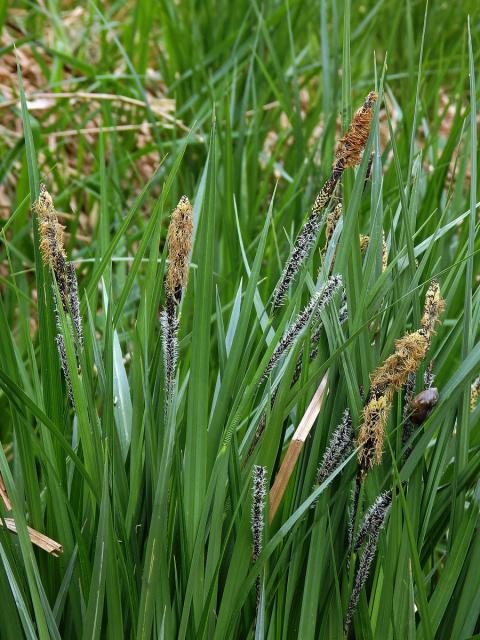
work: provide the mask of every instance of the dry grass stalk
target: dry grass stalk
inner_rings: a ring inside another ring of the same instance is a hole
[[[63,553],[63,546],[59,543],[29,526],[27,528],[31,543],[53,556],[58,557]],[[17,533],[17,527],[14,518],[5,518],[0,520],[0,524],[2,527],[4,522],[8,530],[14,533]]]
[[[293,436],[272,487],[270,491],[270,499],[269,522],[271,523],[276,514],[295,466],[308,436],[316,420],[321,409],[326,390],[328,370],[324,376]]]
[[[4,503],[5,507],[9,512],[12,508],[10,499],[2,477],[0,475],[0,497]]]

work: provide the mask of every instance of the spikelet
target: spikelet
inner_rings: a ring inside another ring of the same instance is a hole
[[[52,198],[44,184],[40,184],[39,196],[33,207],[38,219],[40,239],[40,250],[44,264],[50,268],[56,281],[63,309],[66,314],[70,314],[73,322],[74,331],[72,335],[77,357],[83,346],[83,337],[78,288],[74,264],[66,260],[66,254],[64,248],[63,227],[58,221]],[[59,332],[55,338],[62,370],[66,383],[70,402],[73,407],[73,397],[71,381],[68,370],[64,338],[61,332],[61,325],[60,316],[56,301],[55,288],[53,288],[53,296],[56,321]]]
[[[360,161],[362,152],[368,138],[374,105],[378,95],[374,92],[370,92],[363,105],[357,112],[345,136],[339,142],[331,174],[316,197],[307,221],[298,235],[291,255],[282,273],[279,281],[274,291],[272,306],[274,310],[283,304],[290,284],[295,277],[304,261],[309,255],[312,248],[316,241],[321,223],[321,214],[330,203],[336,187],[345,169],[357,165]],[[340,209],[335,215],[340,215]]]
[[[434,360],[432,359],[429,363],[424,373],[424,389],[428,389],[432,387],[435,379],[435,375],[433,372]]]
[[[178,337],[179,321],[176,307],[180,302],[188,280],[189,261],[192,244],[193,222],[193,210],[188,198],[184,194],[172,214],[167,236],[169,257],[169,263],[165,281],[166,303],[165,309],[160,313],[160,319],[162,330],[162,348],[164,361],[165,381],[165,415],[167,415],[169,406],[174,396],[175,382],[175,374],[178,356]]]
[[[382,272],[385,271],[388,265],[388,250],[385,238],[384,232],[382,230]],[[367,250],[369,245],[370,239],[369,235],[360,234],[360,250],[363,255]]]
[[[321,225],[321,219],[318,214],[317,208],[315,205],[307,221],[303,227],[297,238],[291,255],[287,263],[282,272],[279,282],[276,287],[273,294],[273,309],[282,305],[286,297],[289,286],[305,260],[308,256],[316,240],[319,229]]]
[[[365,253],[368,248],[370,240],[370,238],[368,235],[360,234],[359,240],[360,242],[360,250],[362,254]]]
[[[474,381],[471,386],[470,409],[471,412],[473,412],[477,406],[478,398],[480,394],[480,377],[477,377]]]
[[[326,219],[326,225],[325,234],[326,240],[325,251],[328,246],[339,220],[340,220],[342,214],[342,210],[343,206],[341,201],[339,201],[333,210],[328,213]]]
[[[445,306],[445,303],[441,296],[439,283],[435,280],[432,280],[428,289],[426,296],[423,316],[421,322],[421,329],[429,341],[434,334],[435,325],[439,322],[439,317],[443,311]]]
[[[76,343],[83,347],[83,338],[82,321],[80,311],[80,304],[78,292],[78,286],[75,269],[73,262],[68,262],[66,271],[67,275],[68,294],[69,304],[69,308],[75,330]]]
[[[358,109],[346,134],[338,143],[336,153],[336,157],[343,160],[345,168],[357,166],[360,163],[361,157],[369,136],[374,107],[377,100],[377,96],[376,92],[372,91],[368,95],[360,109]]]
[[[65,380],[67,388],[68,396],[70,404],[73,408],[74,402],[72,385],[68,367],[68,363],[67,358],[64,338],[62,334],[58,333],[55,338],[56,345],[58,350],[61,367]]]
[[[362,483],[362,473],[359,466],[356,473],[354,487],[351,496],[351,504],[349,509],[348,530],[347,528],[348,538],[348,548],[351,552],[353,549],[353,540],[355,524],[359,503],[360,494]],[[350,553],[347,556],[347,573],[350,574]]]
[[[52,269],[57,283],[64,310],[68,312],[68,287],[66,273],[66,256],[64,248],[63,231],[64,227],[59,223],[51,195],[50,195],[45,186],[42,182],[39,189],[39,196],[34,205],[34,210],[38,218],[38,222],[40,238],[40,250],[44,264]]]
[[[344,637],[347,637],[349,628],[362,590],[368,578],[371,566],[375,556],[378,542],[378,538],[371,537],[369,540],[361,557],[354,583],[348,607],[344,625]]]
[[[320,313],[332,300],[335,292],[342,284],[342,279],[340,275],[334,275],[329,278],[321,290],[313,295],[307,305],[286,332],[275,349],[269,361],[260,381],[261,382],[266,379],[281,357],[287,353],[300,335],[303,333],[313,315],[315,318],[319,318]]]
[[[360,449],[358,453],[358,459],[361,467],[364,471],[381,462],[383,451],[385,429],[391,407],[391,403],[384,394],[378,398],[372,398],[365,407],[363,411],[363,423],[360,428],[358,439],[358,445],[360,445]]]
[[[322,461],[317,471],[316,484],[321,485],[335,470],[345,459],[350,452],[353,442],[352,420],[349,409],[346,409],[343,415],[341,423],[334,432],[331,438],[328,446],[323,456]]]
[[[380,533],[385,524],[392,500],[392,495],[391,491],[387,491],[379,496],[367,512],[362,525],[355,544],[355,550],[359,550],[361,546],[365,543],[364,551],[361,556],[359,565],[352,590],[344,625],[344,635],[346,637],[362,590],[368,578],[371,566],[374,559]]]
[[[311,335],[310,340],[310,347],[309,360],[310,364],[317,357],[319,350],[319,343],[323,327],[322,323],[319,321]],[[251,444],[246,455],[246,461],[251,456],[259,440],[265,429],[267,416],[265,410],[261,415]],[[291,386],[294,386],[300,378],[303,364],[303,357],[301,353],[298,358],[292,378]],[[346,302],[346,294],[342,287],[342,305],[338,313],[339,323],[343,324],[348,316]],[[271,409],[273,409],[278,390],[278,386],[272,393],[270,403]],[[325,302],[323,306],[327,304]]]
[[[167,301],[165,309],[161,312],[160,317],[162,332],[162,347],[164,363],[165,381],[165,413],[167,415],[168,407],[173,398],[175,381],[175,375],[178,356],[178,335],[179,321],[176,314],[173,297],[167,296]]]
[[[252,564],[256,563],[261,553],[263,542],[264,518],[264,513],[266,490],[266,467],[255,465],[253,469],[252,504],[251,519],[252,543]],[[260,596],[260,575],[256,580],[256,606],[258,611]]]
[[[390,490],[379,495],[373,504],[369,508],[366,513],[356,539],[354,548],[356,552],[363,544],[369,535],[376,536],[381,529],[382,529],[392,502],[392,491]]]
[[[388,249],[386,241],[384,232],[382,230],[382,272],[383,272],[387,269],[388,263]]]
[[[427,338],[421,330],[407,334],[395,342],[395,352],[376,370],[371,379],[371,393],[378,395],[385,392],[390,398],[394,392],[401,389],[407,381],[409,374],[415,372],[427,353],[429,343]]]
[[[394,392],[402,388],[406,382],[410,373],[414,373],[425,356],[428,348],[428,340],[420,330],[396,340],[396,351],[375,371],[371,381],[370,399],[363,411],[363,423],[360,428],[358,443],[361,447],[358,454],[358,458],[363,471],[366,472],[370,467],[380,463],[382,458],[385,430],[389,415]]]
[[[423,315],[420,329],[404,336],[395,342],[395,352],[380,366],[376,370],[371,378],[370,399],[363,411],[363,423],[360,428],[358,442],[361,446],[358,456],[359,462],[364,474],[372,466],[381,462],[383,447],[385,428],[388,418],[394,393],[402,388],[409,381],[409,376],[414,374],[427,353],[436,325],[439,321],[439,317],[444,307],[444,302],[440,294],[440,289],[437,281],[432,281],[426,295]]]
[[[176,303],[180,302],[181,297],[188,280],[189,258],[192,245],[193,221],[193,210],[188,198],[186,196],[182,196],[177,206],[174,210],[172,214],[167,236],[169,256],[169,264],[165,284],[167,292],[175,301]]]

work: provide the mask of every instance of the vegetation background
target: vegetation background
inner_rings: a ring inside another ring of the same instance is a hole
[[[360,515],[384,489],[394,488],[393,504],[351,626],[350,637],[373,639],[480,638],[480,538],[479,533],[480,409],[470,412],[470,385],[480,372],[476,129],[480,40],[478,3],[413,0],[268,0],[264,1],[122,0],[107,2],[0,2],[0,473],[3,478],[0,537],[0,637],[5,638],[341,638],[357,559],[348,564],[348,520],[357,462],[354,451],[328,481],[314,489],[316,469],[346,406],[350,408],[356,433],[371,372],[393,351],[395,340],[417,326],[430,279],[437,277],[447,306],[431,349],[440,401],[416,434],[407,461],[402,450],[403,397],[396,394],[383,460],[363,482]],[[309,365],[307,350],[300,380],[290,389],[296,358],[308,344],[308,330],[295,344],[292,354],[266,385],[258,386],[264,367],[288,324],[315,289],[324,234],[280,312],[272,316],[269,301],[295,237],[332,164],[336,142],[371,89],[381,93],[369,143],[374,152],[371,179],[363,190],[366,162],[343,177],[344,225],[337,237],[337,262],[347,293],[349,321],[340,328],[333,307],[324,314],[319,356]],[[48,270],[41,263],[31,205],[37,199],[40,180],[46,183],[66,230],[66,250],[77,267],[85,340],[81,374],[71,367],[75,411],[70,407],[55,344],[55,317]],[[164,302],[165,239],[171,212],[183,193],[194,203],[194,246],[189,282],[182,304],[175,410],[166,414],[159,314]],[[293,433],[326,371],[328,391],[273,523],[265,525],[263,551],[253,566],[250,524],[252,462],[265,466],[270,486]],[[277,397],[256,453],[247,461],[248,445],[273,386],[279,384]],[[32,544],[28,525],[64,546],[59,558]],[[379,273],[382,229],[390,252],[387,271]],[[373,238],[366,255],[359,254],[359,232]],[[255,585],[260,574],[261,604],[256,612]]]

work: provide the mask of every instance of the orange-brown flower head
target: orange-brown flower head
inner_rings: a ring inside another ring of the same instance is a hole
[[[188,279],[189,259],[192,244],[193,222],[193,210],[188,198],[186,196],[182,196],[177,206],[173,211],[167,237],[169,253],[169,265],[166,278],[166,285],[167,293],[178,303],[180,300]]]
[[[357,166],[360,162],[362,154],[369,136],[374,107],[377,100],[377,93],[373,91],[368,94],[363,105],[359,108],[354,116],[347,132],[339,141],[337,147],[336,154],[337,162],[342,159],[345,168]]]

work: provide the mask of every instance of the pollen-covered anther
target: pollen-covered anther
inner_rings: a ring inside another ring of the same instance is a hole
[[[167,291],[177,303],[180,301],[183,290],[186,286],[188,279],[189,262],[192,245],[193,223],[193,210],[188,198],[186,196],[182,196],[177,206],[174,210],[172,214],[167,237],[168,242],[169,262],[165,284]]]
[[[480,393],[480,377],[477,377],[474,381],[471,386],[470,405],[470,411],[473,412],[477,406],[478,400]]]
[[[40,238],[40,250],[44,264],[51,267],[55,276],[63,306],[65,311],[68,311],[68,287],[66,273],[66,256],[64,248],[63,231],[64,227],[59,223],[52,199],[44,184],[40,184],[39,196],[33,207],[38,219],[38,223]]]
[[[439,321],[440,316],[445,307],[445,302],[441,296],[439,283],[435,280],[432,280],[426,294],[423,316],[421,322],[422,329],[429,340],[435,332],[435,326]]]
[[[336,157],[343,160],[345,168],[357,166],[360,163],[362,154],[369,136],[374,107],[377,100],[377,93],[372,91],[368,95],[363,104],[357,111],[346,134],[342,137],[337,146]]]
[[[385,429],[391,407],[391,402],[385,394],[377,398],[374,397],[368,402],[363,411],[363,423],[360,428],[358,439],[358,444],[360,447],[358,454],[358,459],[362,469],[366,470],[381,462],[385,435]]]

